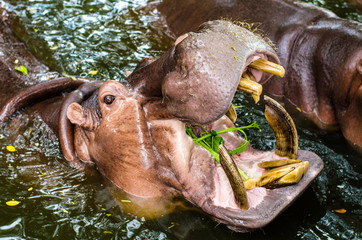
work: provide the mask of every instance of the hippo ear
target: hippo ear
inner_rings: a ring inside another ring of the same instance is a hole
[[[91,112],[86,109],[85,109],[80,105],[77,103],[73,103],[68,106],[67,112],[67,116],[71,123],[78,125],[83,128],[85,128],[89,130],[94,130],[97,125],[94,120],[92,115]]]

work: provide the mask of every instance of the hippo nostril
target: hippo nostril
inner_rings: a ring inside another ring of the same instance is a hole
[[[112,104],[115,99],[115,96],[111,95],[108,95],[104,97],[104,102],[108,105]]]

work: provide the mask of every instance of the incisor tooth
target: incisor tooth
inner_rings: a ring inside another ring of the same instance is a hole
[[[233,105],[234,104],[231,104],[227,112],[227,114],[232,122],[235,123],[237,118],[237,114],[235,109]]]
[[[245,92],[251,94],[256,104],[259,100],[259,98],[262,92],[262,85],[256,82],[255,79],[252,75],[245,72],[239,82],[238,86],[238,90],[244,91]]]

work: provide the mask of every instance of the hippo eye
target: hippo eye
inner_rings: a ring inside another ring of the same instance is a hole
[[[112,104],[115,99],[115,96],[111,95],[108,95],[104,97],[104,102],[108,105]]]

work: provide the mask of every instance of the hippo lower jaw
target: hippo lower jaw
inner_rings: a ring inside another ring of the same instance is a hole
[[[202,199],[188,199],[199,207],[217,221],[225,224],[229,228],[236,231],[243,232],[252,231],[263,227],[267,225],[298,198],[310,184],[323,168],[323,161],[316,155],[307,151],[300,151],[297,158],[303,161],[309,160],[310,164],[310,169],[297,184],[274,189],[267,189],[262,187],[258,187],[246,191],[249,208],[246,210],[241,210],[235,200],[234,194],[229,181],[222,168],[216,165],[211,171],[213,172],[213,179],[210,179],[210,183],[215,190],[209,195]],[[237,161],[239,166],[246,166],[250,167],[249,176],[257,177],[262,174],[261,169],[257,167],[257,162],[268,160],[281,159],[273,152],[262,152],[248,148]],[[250,174],[252,170],[255,175]]]
[[[251,178],[258,178],[263,176],[264,169],[258,166],[259,163],[273,160],[286,159],[282,156],[291,156],[287,158],[299,159],[308,166],[308,161],[310,162],[311,170],[307,172],[306,169],[302,174],[304,175],[302,179],[298,179],[296,184],[274,189],[269,189],[262,187],[256,187],[246,191],[247,201],[247,207],[242,211],[239,199],[234,197],[240,195],[232,186],[231,182],[224,170],[213,158],[209,159],[214,167],[209,168],[205,171],[211,171],[212,178],[206,188],[214,189],[208,194],[204,194],[202,198],[196,198],[188,193],[183,195],[189,200],[198,206],[205,212],[209,214],[218,221],[224,223],[230,228],[234,230],[243,232],[258,229],[270,223],[274,218],[294,201],[307,187],[311,182],[319,173],[323,167],[323,162],[318,156],[310,152],[302,151],[298,154],[298,144],[295,127],[287,124],[278,127],[269,119],[268,121],[276,133],[277,147],[276,151],[264,152],[252,149],[250,146],[243,152],[237,155],[233,155],[233,159],[238,167],[244,171]],[[240,145],[243,141],[236,132],[230,132],[219,134],[224,138],[226,148],[229,150],[233,149]],[[233,126],[233,123],[225,116],[208,126],[211,129],[218,131]],[[266,108],[266,115],[270,115],[272,111],[268,105]],[[285,136],[281,136],[276,130],[283,131]],[[205,174],[205,176],[210,176],[210,174]],[[266,103],[270,104],[268,99]]]

